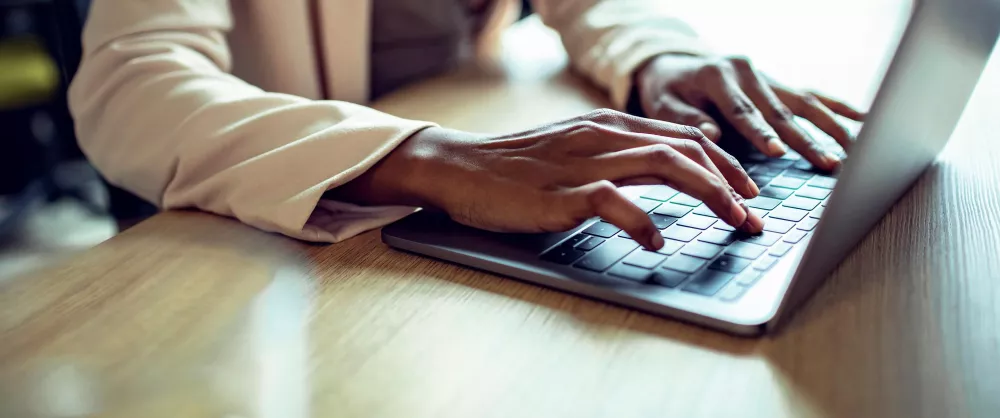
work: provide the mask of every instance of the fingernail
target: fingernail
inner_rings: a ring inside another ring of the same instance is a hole
[[[831,170],[836,168],[841,162],[840,158],[830,153],[824,152],[822,155],[823,162],[826,167]]]
[[[660,234],[658,230],[652,234],[651,241],[654,247],[650,250],[658,250],[662,248],[665,244],[664,239]]]
[[[699,125],[698,127],[706,137],[713,141],[718,140],[721,133],[718,127],[711,123],[706,122]]]
[[[787,152],[787,148],[778,138],[772,137],[767,141],[767,145],[768,153],[772,156],[779,156],[783,155]]]
[[[752,179],[748,181],[748,188],[751,192],[751,195],[754,197],[758,196],[760,192],[759,188]]]

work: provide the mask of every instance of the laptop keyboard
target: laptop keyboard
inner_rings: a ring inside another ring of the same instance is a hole
[[[656,252],[646,251],[625,233],[610,223],[597,222],[540,255],[542,260],[602,274],[622,280],[679,289],[689,293],[735,302],[784,256],[814,230],[836,182],[834,177],[815,172],[809,164],[797,156],[783,159],[768,159],[760,154],[749,156],[750,162],[743,164],[747,172],[761,190],[760,196],[747,201],[748,206],[765,220],[764,232],[755,236],[739,232],[719,219],[701,201],[664,186],[650,186],[634,203],[647,212],[665,239],[665,246]]]

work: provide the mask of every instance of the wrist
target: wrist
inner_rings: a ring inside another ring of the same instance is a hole
[[[390,153],[360,176],[329,192],[326,197],[363,205],[400,205],[430,208],[440,207],[438,194],[447,176],[448,157],[450,144],[459,143],[464,136],[472,136],[463,132],[437,127],[429,127],[413,134],[402,142]]]

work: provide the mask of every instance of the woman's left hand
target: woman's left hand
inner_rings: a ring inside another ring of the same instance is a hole
[[[719,58],[672,54],[665,54],[652,59],[636,73],[637,88],[643,110],[648,117],[697,127],[710,139],[717,142],[721,134],[720,126],[705,111],[714,108],[741,134],[764,154],[773,157],[781,156],[791,147],[814,165],[824,170],[835,170],[840,164],[840,159],[827,151],[793,121],[796,115],[806,119],[831,136],[848,152],[853,141],[853,135],[836,119],[837,114],[860,122],[864,118],[864,114],[839,101],[819,94],[795,91],[775,84],[760,74],[746,58]]]

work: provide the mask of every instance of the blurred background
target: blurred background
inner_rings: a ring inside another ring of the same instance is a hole
[[[108,210],[108,192],[77,147],[65,99],[66,89],[80,59],[80,34],[89,0],[0,0],[0,281],[42,264],[90,247],[112,236],[116,229]]]
[[[93,246],[155,212],[154,207],[104,183],[87,162],[77,146],[66,104],[66,88],[78,65],[81,53],[80,34],[90,0],[0,0],[0,281]],[[749,55],[761,70],[791,86],[808,86],[822,83],[831,94],[864,108],[872,97],[889,51],[893,48],[910,5],[909,0],[846,0],[832,1],[766,0],[690,0],[659,3],[651,0],[652,7],[666,7],[692,24],[701,35],[721,53]],[[526,32],[525,41],[504,46],[532,50],[526,55],[541,60],[565,59],[554,37],[535,28]],[[816,74],[831,74],[830,67],[836,68],[837,79],[814,80]],[[796,54],[798,65],[788,66],[789,59],[775,54]],[[529,18],[524,26],[539,26]],[[828,51],[851,51],[833,55]],[[776,42],[787,48],[773,48]]]

